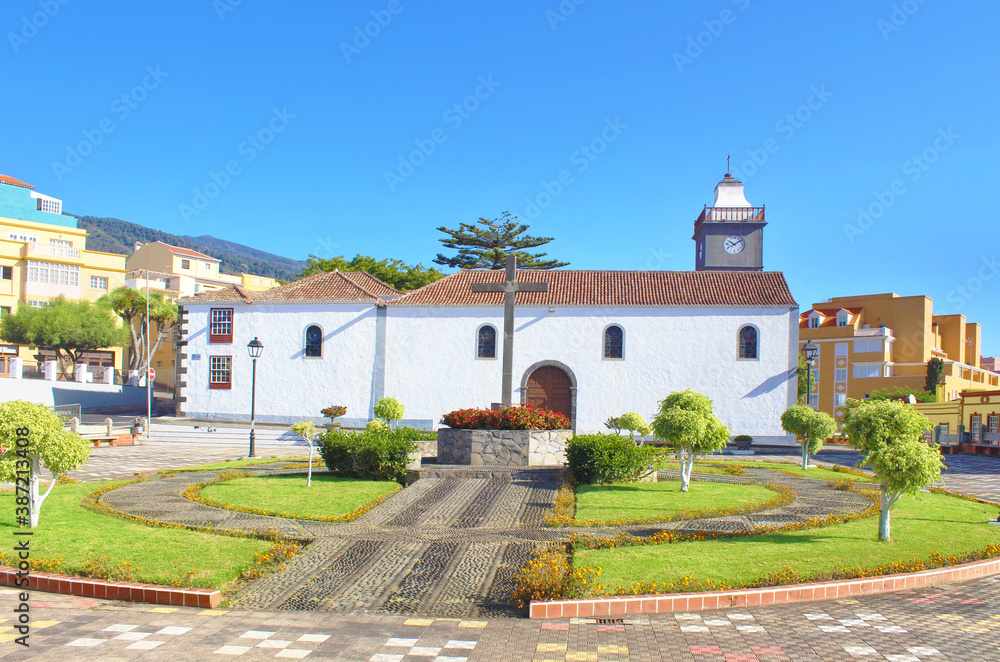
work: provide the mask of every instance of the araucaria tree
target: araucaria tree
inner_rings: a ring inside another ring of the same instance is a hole
[[[674,450],[675,454],[681,465],[681,491],[688,490],[695,457],[724,448],[729,439],[730,428],[726,427],[713,413],[712,401],[706,396],[689,389],[672,393],[662,401],[660,410],[652,423],[652,429],[657,437],[666,441]]]
[[[922,440],[923,431],[932,428],[927,418],[911,406],[899,401],[867,401],[850,410],[846,418],[844,428],[850,444],[859,450],[862,456],[857,465],[863,467],[870,466],[881,483],[881,495],[879,529],[879,541],[890,541],[890,510],[903,494],[911,494],[939,479],[943,463],[938,446],[928,444]]]
[[[536,248],[552,241],[553,237],[535,237],[524,235],[530,226],[516,222],[516,217],[505,211],[499,218],[492,220],[481,218],[475,224],[461,223],[459,229],[449,229],[443,226],[436,229],[449,236],[440,240],[447,248],[457,250],[458,254],[452,258],[439,253],[433,262],[450,267],[465,269],[499,269],[505,266],[508,253],[515,253],[519,267],[535,269],[550,269],[568,266],[568,263],[555,260],[543,260],[547,253],[529,253],[526,249]]]
[[[38,308],[21,305],[14,313],[3,318],[0,336],[7,342],[54,350],[60,365],[60,371],[65,375],[69,375],[69,367],[78,362],[81,352],[123,345],[126,337],[126,331],[119,327],[108,305],[102,299],[95,303],[87,301],[71,302],[59,296],[48,306]]]
[[[57,483],[59,475],[82,466],[89,456],[89,451],[86,441],[76,434],[65,430],[62,420],[43,405],[17,400],[0,403],[0,481],[14,483],[16,487],[16,514],[19,523],[25,522],[34,529],[38,524],[41,505]],[[40,470],[43,465],[54,476],[44,494],[40,493]]]
[[[113,290],[102,298],[122,320],[130,335],[131,347],[129,369],[145,374],[150,365],[151,359],[163,341],[169,336],[178,318],[178,309],[176,304],[163,298],[161,294],[154,292],[149,294],[149,320],[146,316],[147,304],[145,292],[123,285]],[[149,343],[149,355],[146,354],[147,336]]]
[[[823,445],[824,440],[832,436],[837,430],[837,425],[833,418],[824,412],[817,411],[805,405],[799,405],[790,406],[782,415],[780,419],[782,428],[790,434],[794,434],[802,447],[802,469],[809,469],[809,455],[819,452]]]

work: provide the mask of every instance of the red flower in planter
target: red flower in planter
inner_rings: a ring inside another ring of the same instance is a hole
[[[567,429],[571,427],[570,420],[563,414],[526,405],[504,408],[498,410],[486,409],[467,409],[457,410],[444,415],[441,422],[449,427],[459,429],[500,429],[515,430],[538,429]]]

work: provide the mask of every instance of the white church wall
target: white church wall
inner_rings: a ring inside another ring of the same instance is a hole
[[[795,395],[789,389],[789,378],[794,379],[794,357],[790,360],[790,319],[798,313],[787,308],[763,309],[715,308],[624,308],[620,309],[519,307],[516,314],[513,385],[515,402],[520,400],[520,385],[527,368],[540,361],[559,361],[572,370],[577,382],[577,431],[603,431],[606,418],[634,409],[648,419],[657,411],[658,402],[672,391],[690,387],[712,398],[719,418],[737,434],[750,434],[760,441],[788,441],[777,420]],[[441,414],[461,407],[487,407],[501,398],[502,310],[470,307],[412,308],[388,307],[386,394],[396,396],[406,405],[406,419],[439,424]],[[738,360],[738,329],[749,322],[760,330],[759,361]],[[476,359],[476,330],[487,321],[498,328],[497,360]],[[624,359],[603,360],[603,330],[610,324],[619,324],[625,332]]]
[[[185,368],[182,410],[188,417],[248,420],[250,416],[252,363],[246,345],[256,336],[264,345],[262,356],[257,362],[256,391],[256,417],[258,421],[283,423],[304,420],[325,421],[319,410],[335,403],[347,406],[346,425],[362,424],[369,419],[372,405],[375,346],[376,308],[369,304],[320,304],[241,305],[218,304],[214,305],[187,305]],[[208,318],[212,307],[234,307],[233,344],[209,344],[208,339]],[[232,389],[209,389],[209,356],[232,355]],[[312,324],[318,324],[323,332],[322,357],[304,357],[305,329]]]

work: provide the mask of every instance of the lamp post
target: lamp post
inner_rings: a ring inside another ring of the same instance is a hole
[[[250,443],[248,458],[255,458],[255,395],[256,363],[257,359],[262,355],[263,345],[256,336],[247,346],[249,354],[252,360],[252,377],[251,410]]]
[[[811,385],[811,370],[813,363],[817,356],[819,351],[819,347],[810,341],[808,341],[802,348],[803,354],[807,364],[807,380],[806,403],[807,406],[811,407],[810,401]]]

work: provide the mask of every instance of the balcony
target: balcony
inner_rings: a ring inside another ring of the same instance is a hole
[[[75,248],[60,246],[47,245],[31,242],[26,244],[25,257],[36,256],[42,256],[78,260],[80,259],[80,250]]]
[[[702,223],[709,222],[731,222],[736,221],[765,223],[765,210],[764,206],[758,207],[708,207],[706,206],[696,221],[696,226]]]
[[[884,327],[855,329],[854,333],[854,337],[893,337],[891,328]]]

